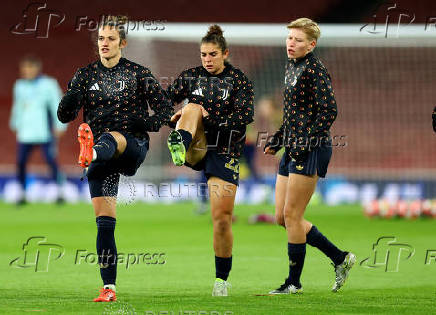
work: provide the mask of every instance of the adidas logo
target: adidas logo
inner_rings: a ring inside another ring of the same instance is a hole
[[[192,95],[204,96],[202,93],[202,89],[200,88],[197,89],[192,92]]]
[[[297,165],[296,168],[299,172],[300,171],[305,167],[302,165]]]
[[[93,84],[89,90],[100,90],[98,83],[94,83],[96,84]]]

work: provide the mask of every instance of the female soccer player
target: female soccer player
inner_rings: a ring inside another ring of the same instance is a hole
[[[147,68],[121,57],[121,51],[127,44],[124,26],[125,17],[108,17],[99,28],[97,44],[100,59],[83,68],[79,69],[69,84],[67,92],[59,104],[58,117],[61,122],[67,122],[75,119],[82,106],[84,110],[84,123],[79,126],[78,137],[80,147],[79,164],[87,170],[88,181],[97,224],[97,251],[99,258],[100,271],[104,286],[95,302],[104,302],[115,301],[116,261],[117,252],[114,235],[116,219],[116,197],[120,173],[129,176],[134,175],[145,158],[148,147],[148,131],[157,132],[164,123],[168,123],[172,113],[172,104],[156,80]],[[148,116],[148,105],[155,112],[153,116]],[[98,139],[94,146],[93,139]]]
[[[337,115],[337,108],[330,77],[327,70],[318,58],[312,52],[320,35],[320,29],[314,21],[306,18],[301,18],[292,22],[287,26],[289,33],[286,42],[287,54],[289,59],[286,68],[285,78],[284,109],[283,123],[281,127],[265,146],[265,154],[275,154],[281,147],[285,145],[285,153],[280,163],[276,183],[276,222],[286,228],[288,239],[289,275],[284,284],[277,289],[270,292],[272,294],[280,294],[299,293],[303,291],[300,281],[300,276],[303,268],[306,250],[306,243],[319,249],[332,260],[335,268],[336,276],[332,291],[336,292],[342,287],[355,260],[355,255],[340,250],[334,245],[310,222],[304,219],[304,213],[314,191],[319,177],[325,177],[332,152],[329,130]]]
[[[235,196],[239,178],[239,166],[238,161],[244,146],[246,125],[252,122],[254,94],[251,83],[241,70],[235,68],[226,61],[229,51],[221,28],[217,25],[212,25],[201,41],[200,50],[202,66],[183,71],[168,89],[169,96],[173,102],[179,103],[187,99],[187,104],[171,118],[173,123],[177,122],[176,129],[171,132],[168,139],[168,145],[174,162],[176,166],[186,165],[195,170],[204,170],[208,183],[213,225],[213,242],[215,254],[216,278],[212,294],[214,296],[227,296],[229,283],[227,281],[232,264],[232,256],[233,236],[231,227]]]

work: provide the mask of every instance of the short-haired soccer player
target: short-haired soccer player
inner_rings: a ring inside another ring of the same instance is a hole
[[[332,291],[336,292],[343,286],[348,274],[356,259],[354,254],[339,249],[332,243],[310,222],[304,218],[306,207],[314,192],[319,177],[325,177],[332,152],[329,130],[337,116],[337,107],[329,73],[323,64],[313,53],[320,35],[320,28],[315,22],[307,18],[301,18],[292,22],[287,26],[289,33],[286,42],[288,60],[285,75],[284,108],[283,125],[265,146],[264,154],[274,154],[284,145],[285,153],[280,163],[276,183],[276,222],[286,228],[288,239],[289,273],[283,285],[269,293],[279,294],[299,293],[303,291],[300,279],[304,263],[306,251],[306,243],[319,249],[332,260],[336,272],[336,276]]]

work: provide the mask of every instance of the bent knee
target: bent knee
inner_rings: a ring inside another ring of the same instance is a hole
[[[188,113],[201,113],[201,110],[199,105],[194,103],[189,103],[183,107],[182,111],[182,115]]]
[[[282,226],[285,227],[285,219],[283,214],[276,214],[275,216],[275,220],[277,224]]]

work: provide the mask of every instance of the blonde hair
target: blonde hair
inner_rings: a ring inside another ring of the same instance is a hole
[[[120,45],[122,40],[126,40],[126,25],[128,22],[128,17],[123,15],[116,15],[118,16],[113,15],[109,15],[107,16],[103,16],[103,20],[101,21],[100,28],[104,28],[106,26],[113,27],[118,31],[120,39]]]
[[[312,20],[308,18],[299,18],[289,23],[287,26],[288,29],[301,29],[306,35],[309,41],[317,41],[321,35],[321,31],[317,23]]]

